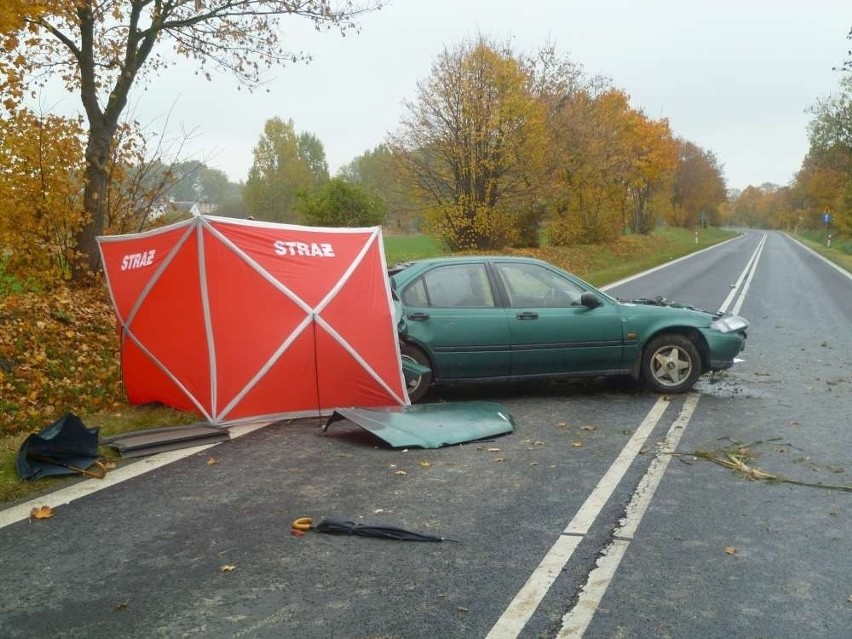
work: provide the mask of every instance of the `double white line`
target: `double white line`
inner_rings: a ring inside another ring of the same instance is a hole
[[[751,283],[755,274],[757,265],[767,239],[767,234],[764,233],[755,251],[737,281],[732,287],[730,292],[719,309],[722,313],[726,312],[739,291],[739,296],[731,311],[733,315],[738,315],[740,311]]]
[[[487,635],[486,639],[514,639],[519,635],[609,499],[662,416],[670,400],[661,396],[620,454],[583,505]],[[657,454],[643,477],[626,510],[626,515],[614,532],[612,543],[603,551],[580,594],[576,603],[563,617],[563,624],[556,639],[580,639],[590,623],[660,483],[670,460],[692,416],[700,398],[700,393],[689,393],[686,398],[682,410],[670,428],[664,440],[657,445]],[[757,247],[719,310],[724,313],[733,305],[731,312],[738,315],[754,277],[767,237],[764,232]]]
[[[519,635],[591,527],[663,415],[670,402],[667,397],[660,397],[601,480],[527,581],[489,632],[486,639],[513,639]],[[661,479],[670,458],[666,453],[674,450],[697,405],[701,394],[691,392],[687,397],[681,412],[668,432],[665,442],[659,446],[658,455],[643,478],[627,509],[627,515],[615,533],[615,539],[606,556],[612,558],[605,564],[601,561],[593,572],[577,604],[563,619],[563,626],[558,637],[564,639],[581,637],[592,617]]]

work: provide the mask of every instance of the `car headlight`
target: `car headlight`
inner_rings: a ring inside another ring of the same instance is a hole
[[[744,330],[749,326],[749,322],[744,318],[734,315],[727,315],[712,321],[709,328],[725,333]]]

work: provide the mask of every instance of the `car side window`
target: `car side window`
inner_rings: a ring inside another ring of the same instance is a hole
[[[535,264],[500,263],[496,265],[507,292],[511,306],[517,308],[558,308],[580,306],[580,299],[584,290],[570,280],[542,266]]]
[[[413,307],[425,307],[429,305],[424,283],[422,277],[416,280],[404,290],[400,300],[406,305]]]
[[[429,271],[404,290],[402,297],[402,302],[409,306],[425,306],[449,308],[478,308],[495,306],[494,297],[484,264],[457,264],[438,267]]]

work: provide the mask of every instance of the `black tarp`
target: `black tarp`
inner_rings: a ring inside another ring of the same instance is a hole
[[[47,476],[71,474],[75,474],[90,467],[98,458],[98,427],[87,428],[76,414],[68,413],[50,426],[39,432],[29,435],[19,448],[16,464],[18,476],[24,480],[32,480]]]

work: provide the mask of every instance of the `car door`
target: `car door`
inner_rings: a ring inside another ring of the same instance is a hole
[[[400,292],[400,299],[404,310],[408,337],[428,349],[435,365],[434,373],[438,379],[499,377],[510,375],[509,336],[506,310],[499,306],[484,261],[437,265],[420,275]]]
[[[618,371],[622,369],[623,331],[621,315],[616,304],[602,295],[597,296],[602,304],[594,309],[581,305],[580,296],[588,290],[579,282],[558,271],[541,264],[504,261],[496,261],[493,266],[506,292],[512,376],[545,375]]]

